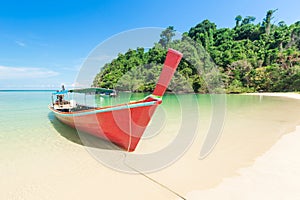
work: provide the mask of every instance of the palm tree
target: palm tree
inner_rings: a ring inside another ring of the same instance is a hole
[[[242,21],[242,17],[243,16],[240,15],[236,16],[235,20],[236,22],[236,27],[235,25],[236,29],[240,24],[240,21]]]
[[[270,10],[268,11],[265,19],[264,18],[265,31],[268,36],[270,34],[271,26],[271,21],[273,18],[273,14],[279,9],[274,9],[276,10]]]

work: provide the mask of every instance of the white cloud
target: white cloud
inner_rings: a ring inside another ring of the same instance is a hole
[[[54,71],[42,68],[38,68],[22,67],[16,67],[0,66],[0,80],[19,79],[25,79],[40,78],[44,78],[51,77],[59,75],[59,73]]]
[[[18,46],[25,47],[27,45],[23,42],[19,41],[15,41],[15,42]]]

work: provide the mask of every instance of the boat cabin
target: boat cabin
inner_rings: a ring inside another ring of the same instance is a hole
[[[52,105],[53,109],[54,109],[61,112],[67,112],[85,110],[93,108],[91,107],[86,105],[86,101],[83,106],[79,104],[74,100],[70,100],[70,94],[75,93],[77,93],[87,95],[99,95],[102,97],[106,97],[104,96],[110,97],[114,97],[118,94],[115,90],[111,89],[97,88],[93,88],[77,89],[65,90],[63,87],[63,90],[52,93]]]
[[[53,93],[52,94],[52,107],[56,110],[64,112],[68,112],[72,109],[76,107],[76,103],[75,100],[68,100],[69,98],[69,91],[67,90],[63,90],[61,91],[57,91]]]

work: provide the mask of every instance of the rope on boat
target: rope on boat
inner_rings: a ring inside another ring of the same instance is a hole
[[[125,153],[124,161],[123,163],[129,168],[141,175],[153,182],[158,185],[172,193],[180,198],[184,200],[187,200],[184,196],[178,193],[167,186],[157,181],[144,173],[132,167],[125,162],[126,156],[126,155]]]

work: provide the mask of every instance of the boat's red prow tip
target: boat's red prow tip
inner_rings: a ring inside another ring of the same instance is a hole
[[[168,51],[171,52],[172,52],[180,56],[181,57],[184,55],[180,52],[171,48],[169,48]]]
[[[183,55],[183,54],[173,49],[171,49],[169,48],[167,53],[163,68],[160,75],[159,79],[154,90],[152,94],[155,96],[160,96],[161,98],[164,94],[178,66]]]

